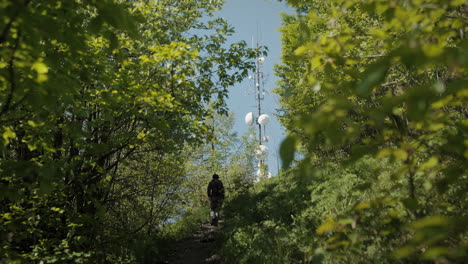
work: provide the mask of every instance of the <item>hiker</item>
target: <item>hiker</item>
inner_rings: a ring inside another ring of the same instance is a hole
[[[208,185],[207,192],[207,194],[210,200],[210,204],[211,212],[210,211],[211,219],[211,225],[217,226],[219,218],[219,210],[225,197],[224,194],[224,187],[222,181],[219,180],[219,175],[215,174],[213,174],[212,179]]]

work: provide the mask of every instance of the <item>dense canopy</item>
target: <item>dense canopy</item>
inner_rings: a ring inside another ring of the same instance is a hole
[[[249,49],[245,41],[233,42],[228,39],[235,32],[227,21],[214,15],[222,6],[224,0],[66,0],[0,0],[0,263],[155,263],[167,260],[175,241],[189,236],[209,215],[206,185],[214,172],[220,174],[227,192],[222,218],[222,230],[218,238],[220,259],[228,263],[462,263],[467,259],[468,245],[468,174],[468,78],[468,3],[463,0],[284,0],[296,10],[296,14],[283,14],[281,63],[274,70],[279,79],[275,91],[281,97],[277,115],[288,134],[278,149],[283,165],[278,176],[272,178],[262,161],[268,157],[268,149],[249,136],[238,137],[232,130],[235,118],[227,109],[228,88],[244,79],[257,63],[265,63],[266,49]],[[244,121],[250,125],[255,121],[250,112]],[[262,116],[257,121],[266,125],[270,117]],[[247,135],[254,134],[255,127],[251,127]]]
[[[225,100],[230,86],[242,79],[253,64],[254,51],[247,48],[245,42],[226,44],[227,38],[234,32],[226,21],[211,15],[222,6],[222,0],[183,1],[57,0],[1,0],[0,6],[0,263],[19,260],[26,263],[79,262],[114,263],[142,255],[131,251],[143,247],[135,245],[136,241],[154,238],[169,218],[180,215],[186,161],[190,159],[189,151],[207,140],[214,141],[211,121],[216,114],[227,112]],[[150,254],[158,248],[151,248],[146,254]]]
[[[278,177],[257,185],[253,191],[236,199],[229,207],[229,232],[224,254],[233,263],[462,263],[466,258],[468,235],[467,224],[468,106],[468,42],[466,37],[468,6],[465,0],[288,0],[289,4],[297,9],[297,15],[283,15],[282,40],[282,63],[276,66],[276,73],[280,78],[276,90],[280,97],[279,118],[289,134],[279,148],[284,170]]]

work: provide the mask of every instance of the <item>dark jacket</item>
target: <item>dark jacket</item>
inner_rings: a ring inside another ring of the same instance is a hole
[[[218,179],[214,179],[210,181],[210,182],[207,189],[207,194],[210,199],[217,199],[215,200],[224,199],[225,197],[223,182]]]

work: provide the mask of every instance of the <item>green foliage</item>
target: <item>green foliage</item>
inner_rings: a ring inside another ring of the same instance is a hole
[[[255,138],[250,135],[255,132],[253,128],[239,140],[238,134],[232,132],[234,121],[234,114],[222,115],[213,113],[203,121],[209,128],[206,141],[197,145],[188,145],[179,153],[173,157],[165,157],[164,163],[175,162],[166,169],[173,170],[183,166],[184,176],[180,178],[171,177],[171,185],[162,185],[166,188],[172,188],[170,192],[173,196],[166,196],[171,200],[176,199],[177,203],[168,203],[160,213],[162,217],[169,215],[170,217],[159,222],[164,225],[160,229],[156,240],[152,243],[145,244],[143,249],[135,247],[137,257],[148,255],[148,252],[154,252],[147,257],[154,260],[156,255],[162,260],[174,251],[173,245],[178,241],[183,240],[190,236],[199,228],[201,224],[209,221],[209,201],[207,195],[207,186],[212,177],[213,173],[217,173],[224,184],[226,191],[226,201],[234,199],[240,195],[246,194],[252,186],[254,178],[255,159],[253,155],[256,144]],[[134,202],[127,204],[126,210],[119,210],[124,213],[146,212],[142,209],[134,210]],[[147,157],[135,156],[134,165],[143,166]],[[138,172],[137,168],[129,166],[129,171],[121,175],[133,175],[132,171]],[[125,218],[133,221],[138,220],[142,217],[136,216]],[[122,245],[132,245],[131,241],[121,241]],[[143,190],[148,187],[146,183],[139,187]],[[136,262],[141,263],[144,259],[138,258]],[[224,220],[224,209],[221,213]],[[154,164],[153,158],[150,158],[152,164]],[[133,187],[127,189],[133,192]],[[138,198],[145,198],[141,194]],[[175,184],[179,180],[180,184]],[[150,207],[145,207],[147,211]]]
[[[204,206],[202,207],[192,207],[190,211],[188,211],[184,214],[173,224],[169,225],[164,231],[166,237],[169,237],[175,240],[179,240],[184,239],[193,235],[194,231],[195,231],[199,228],[201,224],[207,221],[209,217],[209,210],[210,212],[209,206]]]
[[[229,205],[232,216],[224,250],[231,263],[421,263],[428,261],[439,263],[463,263],[467,249],[467,161],[467,81],[468,59],[466,35],[468,7],[464,1],[414,0],[392,1],[307,0],[287,2],[298,9],[297,15],[283,15],[283,43],[282,64],[275,67],[280,79],[276,91],[281,97],[280,119],[289,134],[280,149],[284,169],[293,164],[292,168],[284,171],[278,178],[257,186],[243,198]],[[299,152],[301,159],[294,162],[294,152]]]
[[[125,263],[138,261],[136,252],[142,241],[154,244],[167,220],[179,214],[181,197],[177,191],[182,185],[185,173],[183,148],[194,146],[210,138],[211,125],[204,122],[214,112],[225,113],[228,87],[245,77],[252,64],[255,51],[248,49],[245,42],[224,44],[233,31],[225,20],[212,17],[224,1],[132,1],[110,0],[96,1],[20,0],[1,0],[0,8],[0,262],[15,262]],[[201,16],[210,17],[202,23]]]
[[[194,148],[188,148],[184,151],[189,158],[186,161],[185,167],[187,177],[182,188],[184,204],[183,211],[200,210],[199,208],[209,208],[209,201],[207,195],[207,186],[214,173],[218,174],[224,185],[226,192],[226,199],[233,197],[240,193],[244,192],[250,188],[254,180],[254,149],[256,145],[253,139],[246,135],[239,141],[237,134],[232,132],[232,127],[234,123],[234,117],[232,113],[229,116],[215,115],[205,121],[213,126],[210,132],[211,140]],[[254,133],[251,129],[247,134]],[[209,218],[209,213],[204,216]]]
[[[288,136],[281,144],[279,153],[281,158],[283,162],[282,168],[285,169],[289,168],[289,167],[291,163],[294,159],[295,144],[296,142],[295,138],[291,136]]]

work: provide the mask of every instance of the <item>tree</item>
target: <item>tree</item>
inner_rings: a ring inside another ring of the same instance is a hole
[[[185,145],[198,144],[207,136],[209,128],[203,121],[212,114],[207,107],[225,113],[225,99],[228,87],[246,76],[254,54],[243,41],[226,47],[225,40],[233,31],[225,20],[216,18],[205,22],[199,21],[203,14],[211,15],[221,7],[222,1],[82,1],[35,0],[5,1],[0,3],[0,125],[1,217],[1,261],[19,260],[52,262],[109,261],[111,254],[127,254],[104,245],[114,238],[109,232],[121,218],[123,209],[132,201],[142,205],[142,200],[157,194],[156,189],[145,194],[126,192],[130,197],[115,193],[115,188],[126,187],[162,180],[164,187],[170,188],[183,172],[180,166],[173,175],[167,175],[171,163]],[[124,222],[126,230],[140,231],[145,221],[135,218]],[[161,220],[151,213],[152,203],[140,210],[154,223]],[[132,173],[128,171],[142,155],[146,155],[140,170]],[[127,177],[131,179],[129,183],[121,183]],[[164,167],[160,170],[153,168],[159,164]],[[133,186],[140,191],[142,186]]]
[[[240,142],[236,133],[232,132],[232,128],[234,123],[234,116],[232,113],[228,116],[218,115],[216,114],[205,122],[212,124],[212,128],[210,139],[206,143],[195,148],[186,149],[188,158],[186,165],[187,177],[184,189],[188,195],[187,200],[187,210],[201,208],[208,208],[208,200],[206,192],[207,185],[210,180],[213,173],[219,174],[226,190],[226,197],[235,196],[238,192],[242,192],[249,188],[252,184],[254,179],[254,159],[253,155],[254,141],[246,134]]]
[[[228,226],[229,232],[224,252],[230,261],[241,263],[262,262],[277,263],[421,263],[428,261],[439,263],[461,263],[466,257],[466,199],[463,194],[467,191],[466,170],[467,146],[464,142],[467,135],[466,81],[467,65],[466,17],[468,8],[465,1],[409,0],[396,1],[290,0],[289,4],[297,8],[297,15],[284,15],[282,64],[275,67],[280,79],[276,91],[281,97],[280,119],[288,134],[280,148],[284,168],[279,177],[260,185],[228,206],[233,220]],[[294,152],[301,152],[300,158],[294,162]]]
[[[338,1],[288,1],[301,12],[296,16],[285,16],[285,25],[282,30],[284,47],[283,65],[277,66],[277,72],[282,78],[278,92],[282,97],[283,113],[282,120],[291,135],[286,142],[291,152],[295,146],[292,141],[303,147],[306,161],[317,164],[327,161],[342,163],[347,162],[352,167],[367,154],[381,160],[384,165],[387,158],[397,166],[392,168],[392,178],[402,184],[385,188],[398,194],[390,195],[383,191],[379,197],[369,201],[363,201],[343,216],[358,215],[371,222],[372,218],[365,218],[360,206],[369,206],[375,210],[372,215],[383,214],[382,206],[389,206],[397,210],[404,210],[398,205],[403,205],[409,219],[406,223],[417,235],[405,240],[402,233],[397,239],[406,243],[405,247],[394,252],[398,258],[415,257],[438,260],[459,258],[463,248],[463,236],[458,236],[456,232],[466,232],[466,225],[457,225],[463,218],[467,200],[453,200],[455,194],[466,190],[465,174],[466,166],[466,145],[456,144],[466,138],[466,127],[462,121],[467,115],[464,95],[466,88],[466,57],[465,20],[467,7],[464,1]],[[349,237],[358,232],[355,227],[348,229],[326,222],[316,230],[321,234],[345,235],[324,247],[349,248],[355,243]],[[380,183],[364,178],[368,184],[366,188],[376,189]],[[448,210],[439,203],[448,203],[458,209]],[[428,238],[436,234],[440,237],[433,240]],[[305,161],[306,171],[312,167]],[[422,247],[425,252],[418,251]],[[367,233],[363,237],[372,235]]]

